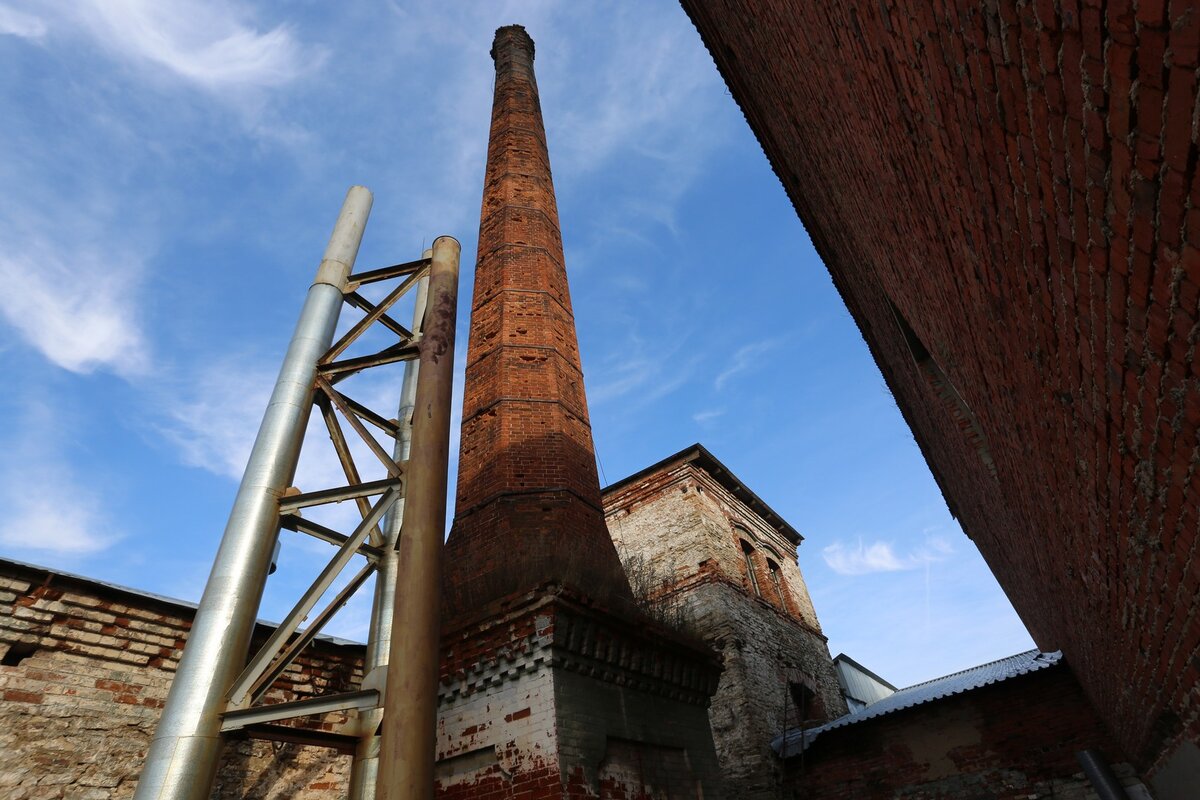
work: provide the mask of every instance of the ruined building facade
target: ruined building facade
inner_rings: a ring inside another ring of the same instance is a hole
[[[0,796],[10,800],[128,800],[133,794],[145,754],[162,710],[195,610],[193,605],[32,566],[0,560]],[[239,741],[226,746],[212,797],[222,800],[261,798],[296,800],[332,800],[346,797],[353,738],[343,752],[279,741]],[[345,691],[360,684],[364,645],[321,637],[312,644],[269,693],[269,702],[283,702]],[[347,721],[345,714],[331,714],[311,724],[331,734]],[[263,643],[272,630],[260,624],[253,639],[257,645]]]
[[[682,0],[778,175],[882,371],[954,515],[978,547],[1042,651],[1061,649],[1125,759],[1149,775],[1160,798],[1191,798],[1200,779],[1200,569],[1197,535],[1200,526],[1200,350],[1200,179],[1197,117],[1200,57],[1200,7],[1192,0],[947,3],[870,0],[823,4],[767,0]]]
[[[801,536],[699,443],[606,488],[604,497],[608,526],[639,595],[647,598],[652,614],[701,636],[721,654],[723,671],[708,713],[729,797],[741,798],[777,798],[781,776],[769,742],[784,729],[818,724],[847,713],[831,658],[796,558]]]

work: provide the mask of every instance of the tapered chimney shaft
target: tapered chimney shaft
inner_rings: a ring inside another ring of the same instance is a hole
[[[446,613],[453,619],[511,593],[551,581],[571,585],[603,603],[628,599],[630,590],[604,523],[595,458],[544,129],[533,67],[534,43],[520,25],[498,29],[492,50],[497,72],[483,198],[467,364],[455,518],[444,561]]]

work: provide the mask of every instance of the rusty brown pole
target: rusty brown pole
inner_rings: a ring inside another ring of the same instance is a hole
[[[460,244],[451,237],[440,237],[433,242],[425,324],[422,333],[410,455],[406,477],[405,508],[399,546],[400,553],[390,655],[388,664],[376,795],[381,800],[431,800],[433,795],[440,627],[440,575],[446,511],[450,421]]]

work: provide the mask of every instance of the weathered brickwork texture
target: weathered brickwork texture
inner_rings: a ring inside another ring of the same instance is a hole
[[[987,798],[991,800],[1091,800],[1098,797],[1083,774],[1074,754],[1084,749],[1096,749],[1110,759],[1118,751],[1067,668],[1061,665],[820,734],[803,755],[787,760],[786,794],[801,800],[887,800],[940,800],[952,798]],[[1116,764],[1113,770],[1128,784],[1140,785],[1127,764]]]
[[[1050,0],[935,3],[888,0],[806,3],[777,0],[682,0],[776,170],[883,372],[948,501],[1043,649],[1062,648],[1122,749],[1141,768],[1163,769],[1184,742],[1200,740],[1200,564],[1196,548],[1200,508],[1200,368],[1196,351],[1200,267],[1200,173],[1196,168],[1200,7],[1192,0]]]
[[[704,452],[694,449],[606,490],[605,503],[610,531],[631,572],[631,580],[639,591],[650,589],[655,601],[678,611],[678,621],[707,641],[721,654],[724,669],[709,711],[713,737],[730,798],[777,798],[780,776],[769,742],[787,727],[818,723],[847,713],[831,659],[796,559],[799,536],[784,526],[767,524],[762,515],[732,492],[727,485],[746,491]],[[792,690],[795,684],[815,693],[801,713]],[[714,471],[726,476],[725,484],[715,479]]]
[[[113,800],[132,796],[145,752],[162,709],[194,611],[187,606],[8,562],[0,562],[0,795],[10,800]],[[345,795],[349,760],[329,750],[291,744],[243,741],[226,747],[213,798],[295,798],[299,800],[331,800]],[[266,699],[278,703],[343,690],[361,681],[362,648],[319,641],[282,678]],[[317,721],[324,730],[333,730],[345,718],[331,714]],[[269,631],[259,630],[255,638],[261,641]]]
[[[628,587],[604,527],[594,452],[542,117],[533,68],[534,44],[523,28],[511,26],[498,30],[492,52],[497,72],[484,190],[466,372],[455,518],[446,551],[446,613],[450,618],[512,592],[526,590],[550,579],[581,586],[595,599],[618,602],[628,598]]]
[[[599,611],[561,587],[546,586],[486,612],[444,637],[439,703],[437,785],[439,798],[661,798],[673,800],[721,797],[721,781],[707,719],[707,703],[715,687],[720,667],[712,653],[676,634]]]

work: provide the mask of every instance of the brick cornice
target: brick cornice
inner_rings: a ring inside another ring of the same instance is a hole
[[[441,700],[467,695],[547,669],[562,670],[583,674],[594,679],[696,705],[706,705],[716,689],[721,670],[720,657],[705,644],[664,628],[647,619],[636,619],[590,605],[575,589],[552,584],[508,597],[494,607],[494,616],[461,626],[443,636],[443,671],[439,691]],[[455,652],[469,647],[471,654],[466,660]]]

